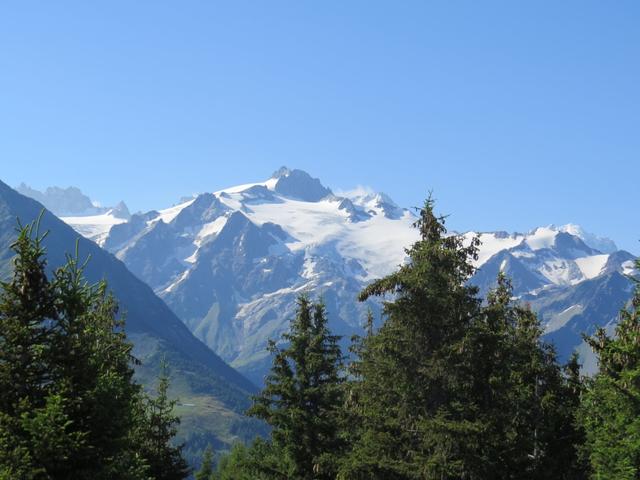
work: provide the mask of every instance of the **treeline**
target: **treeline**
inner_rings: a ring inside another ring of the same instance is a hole
[[[365,336],[352,338],[350,361],[339,346],[339,338],[331,333],[324,305],[306,296],[299,297],[296,317],[281,342],[269,343],[274,366],[248,413],[271,426],[269,439],[256,439],[250,446],[238,445],[215,462],[212,450],[206,452],[195,480],[255,480],[556,479],[630,480],[640,478],[640,284],[630,305],[622,310],[614,337],[601,329],[586,339],[598,357],[600,370],[593,378],[582,378],[576,355],[561,365],[552,345],[543,342],[540,322],[529,308],[514,301],[509,280],[500,274],[496,289],[483,300],[469,283],[480,242],[465,246],[459,236],[447,235],[443,218],[435,216],[431,199],[427,201],[416,224],[422,238],[407,250],[408,262],[394,273],[369,285],[359,298],[384,297],[384,322],[377,330],[369,314]],[[127,341],[114,299],[109,295],[105,284],[89,285],[84,281],[77,254],[48,276],[42,239],[33,225],[18,229],[12,279],[0,284],[0,480],[31,479],[143,480],[187,478],[190,473],[179,446],[172,445],[179,419],[172,413],[175,402],[167,397],[168,381],[166,372],[159,377],[156,394],[148,396],[134,380],[132,345]]]
[[[68,263],[47,276],[45,253],[36,226],[19,228],[17,240],[12,246],[15,255],[12,280],[0,284],[0,480],[60,479],[113,480],[183,479],[189,475],[189,469],[181,455],[181,447],[171,445],[178,421],[172,412],[175,403],[167,398],[167,374],[160,375],[155,396],[146,395],[134,379],[132,346],[126,339],[115,301],[107,292],[106,284],[90,285],[85,282],[77,256],[68,258]]]
[[[298,480],[513,479],[640,479],[640,289],[637,285],[631,308],[623,310],[614,338],[601,330],[587,340],[600,360],[600,371],[594,378],[582,378],[577,356],[561,365],[553,347],[542,340],[543,331],[536,315],[526,306],[513,301],[510,281],[500,274],[496,287],[483,302],[476,288],[466,283],[474,271],[472,263],[477,258],[479,241],[464,246],[459,236],[447,235],[443,218],[435,216],[431,199],[427,201],[416,224],[422,238],[407,251],[409,261],[394,273],[366,287],[359,300],[386,295],[383,324],[376,330],[369,315],[365,336],[352,339],[352,362],[347,362],[337,343],[339,339],[328,330],[325,307],[306,296],[299,297],[297,315],[280,344],[269,343],[274,362],[265,387],[248,413],[267,422],[272,428],[269,440],[258,439],[250,446],[238,445],[214,465],[212,451],[206,453],[196,480]]]

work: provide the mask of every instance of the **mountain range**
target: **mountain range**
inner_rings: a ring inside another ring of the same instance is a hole
[[[49,231],[45,241],[48,267],[52,270],[65,263],[66,255],[74,252],[77,244],[81,258],[90,257],[84,272],[88,282],[107,281],[109,288],[114,294],[126,319],[127,335],[134,345],[134,354],[142,363],[136,367],[136,377],[146,388],[153,390],[162,361],[168,362],[172,382],[171,395],[180,399],[179,409],[182,420],[179,439],[187,441],[187,456],[191,453],[197,458],[208,443],[217,448],[251,438],[263,429],[262,424],[242,416],[249,404],[249,396],[256,392],[256,386],[230,366],[191,333],[184,324],[148,285],[131,273],[124,263],[92,241],[86,239],[49,211],[43,211],[43,205],[21,194],[0,181],[0,278],[5,279],[10,275],[13,255],[10,246],[16,235],[17,218],[24,224],[35,220],[43,212],[40,222],[40,232]],[[108,216],[110,210],[105,210],[101,215]]]
[[[417,239],[414,213],[397,205],[388,195],[361,188],[337,194],[304,171],[282,167],[266,180],[204,193],[182,201],[172,207],[135,214],[125,218],[112,210],[60,217],[73,228],[118,258],[159,296],[196,337],[256,384],[261,384],[270,363],[265,347],[268,340],[280,337],[294,313],[295,297],[303,291],[321,295],[327,306],[333,330],[347,338],[360,332],[368,309],[372,309],[379,321],[380,304],[373,301],[361,304],[356,301],[357,294],[369,281],[388,274],[405,261],[404,249]],[[537,311],[543,323],[547,338],[554,341],[563,359],[576,349],[581,352],[587,371],[596,368],[581,335],[592,333],[597,326],[613,327],[619,310],[630,297],[634,255],[618,249],[613,241],[585,232],[580,226],[570,225],[537,227],[526,233],[472,232],[462,233],[467,241],[478,234],[482,243],[476,265],[478,270],[470,282],[477,285],[483,295],[494,285],[498,272],[503,271],[513,279],[514,295]]]

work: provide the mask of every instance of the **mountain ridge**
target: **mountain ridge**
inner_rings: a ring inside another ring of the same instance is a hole
[[[127,264],[132,271],[151,286],[194,333],[225,359],[259,384],[268,366],[268,357],[264,348],[268,338],[277,338],[286,328],[298,293],[313,290],[324,294],[335,331],[348,336],[360,332],[368,308],[379,314],[381,306],[373,301],[365,305],[355,302],[356,295],[369,281],[388,274],[405,261],[404,249],[419,238],[412,225],[416,218],[409,210],[401,208],[387,195],[362,188],[337,194],[306,172],[283,167],[265,181],[245,184],[199,195],[175,206],[132,216],[130,220],[113,226],[102,238],[94,238]],[[563,325],[559,330],[581,322],[567,320],[568,314],[558,310],[562,302],[548,300],[549,296],[567,296],[585,281],[607,283],[607,275],[629,273],[632,254],[617,249],[613,241],[589,233],[576,224],[539,226],[526,233],[490,232],[467,232],[461,235],[468,242],[478,234],[482,242],[475,276],[471,279],[484,295],[494,284],[498,271],[505,271],[513,277],[515,295],[538,306],[545,325]],[[582,340],[579,333],[563,336],[562,349],[578,348]],[[596,319],[601,325],[614,321],[608,309],[606,317]]]
[[[164,302],[156,296],[148,285],[131,273],[124,263],[79,234],[36,201],[22,195],[0,181],[0,272],[3,278],[10,276],[13,253],[8,249],[15,236],[17,218],[26,223],[40,217],[40,232],[50,231],[44,242],[50,271],[65,263],[67,253],[73,252],[76,244],[81,257],[91,257],[83,273],[88,282],[95,283],[104,279],[115,296],[126,319],[125,329],[134,346],[134,354],[142,363],[136,367],[136,376],[148,389],[153,389],[162,362],[166,360],[172,373],[172,395],[180,397],[182,402],[189,402],[193,407],[183,407],[183,424],[180,431],[181,439],[187,440],[189,448],[198,443],[209,442],[218,446],[229,445],[240,439],[233,431],[260,429],[241,415],[250,403],[249,396],[257,391],[255,385],[231,367],[193,335]],[[203,430],[204,424],[211,428]]]

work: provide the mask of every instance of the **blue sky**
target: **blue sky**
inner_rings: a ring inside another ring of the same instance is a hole
[[[450,227],[463,230],[525,230],[538,225],[573,222],[614,239],[622,247],[640,254],[640,157],[640,2],[634,1],[465,1],[187,1],[33,2],[27,0],[1,3],[0,17],[0,179],[14,186],[23,180],[35,187],[76,185],[106,205],[124,199],[134,211],[168,206],[184,195],[266,178],[281,165],[305,169],[334,189],[348,189],[361,183],[386,192],[403,206],[420,205],[428,190],[434,190],[441,212],[451,214]]]

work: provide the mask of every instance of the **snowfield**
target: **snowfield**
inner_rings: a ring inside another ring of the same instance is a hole
[[[340,196],[330,195],[318,201],[308,201],[279,194],[276,190],[279,178],[274,177],[264,181],[234,186],[217,191],[212,194],[231,211],[240,211],[258,226],[267,223],[278,225],[290,236],[284,244],[287,250],[294,252],[332,243],[343,257],[355,260],[365,269],[359,280],[368,281],[388,274],[405,261],[405,249],[418,239],[417,231],[412,227],[415,217],[409,210],[399,208],[386,194],[374,192],[364,187],[359,187]],[[565,232],[579,238],[587,244],[603,246],[608,250],[615,250],[615,244],[610,240],[586,232],[579,225],[568,224],[558,227],[552,225],[536,228],[527,234],[499,232],[467,232],[463,234],[465,244],[469,244],[473,236],[479,235],[481,242],[478,259],[474,263],[478,269],[499,252],[510,251],[514,257],[521,259],[535,259],[539,250],[553,250],[558,233]],[[609,257],[607,253],[598,252],[570,260],[559,256],[537,262],[535,270],[552,284],[574,284],[598,276],[606,264]],[[61,218],[84,236],[102,245],[112,227],[127,221],[113,215],[111,211],[101,215]],[[189,266],[197,261],[198,250],[224,228],[228,214],[201,225],[196,225],[190,236],[194,247],[190,255],[180,259],[185,265],[185,269],[167,289],[184,279]],[[150,226],[160,221],[170,225],[182,211],[195,203],[195,198],[159,211],[156,216],[146,222]],[[355,210],[340,208],[344,199],[348,199]],[[271,196],[262,198],[257,188],[270,192]],[[388,215],[388,206],[396,210],[394,215]],[[630,272],[631,268],[627,266],[624,273]],[[362,217],[354,220],[354,214]]]
[[[73,228],[83,236],[93,241],[99,245],[102,245],[110,230],[115,225],[127,222],[127,219],[117,217],[113,215],[112,210],[104,214],[87,216],[65,217],[61,217],[62,220]]]

